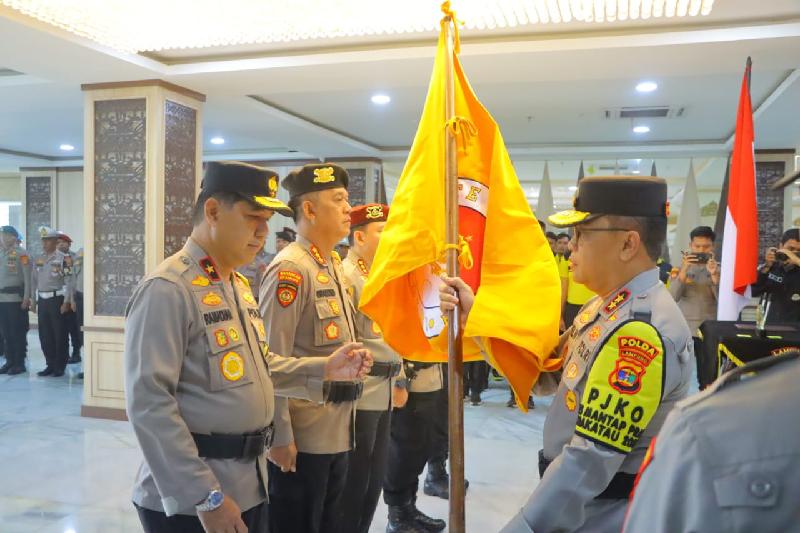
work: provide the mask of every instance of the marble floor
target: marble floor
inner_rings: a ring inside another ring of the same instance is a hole
[[[79,417],[83,382],[76,377],[81,365],[69,365],[67,376],[38,378],[34,373],[45,366],[35,332],[28,337],[31,350],[28,375],[0,376],[0,533],[100,533],[141,531],[130,501],[131,486],[141,456],[129,423]],[[536,410],[526,415],[505,406],[508,393],[504,383],[492,383],[492,387],[484,393],[484,405],[465,407],[466,475],[470,482],[466,503],[467,527],[469,531],[485,533],[498,530],[518,510],[537,481],[537,453],[542,441],[542,426],[550,399],[536,398]],[[447,501],[420,494],[419,507],[432,516],[447,518]],[[385,532],[387,510],[381,502],[370,532]]]

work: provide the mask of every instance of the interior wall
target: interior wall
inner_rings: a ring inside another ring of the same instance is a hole
[[[21,182],[21,175],[17,173],[8,174],[0,173],[0,202],[21,202],[22,197]]]
[[[73,240],[72,250],[76,251],[84,245],[84,227],[83,218],[84,208],[83,185],[83,170],[69,170],[67,171],[58,171],[56,179],[56,208],[55,212],[56,228],[70,236]]]

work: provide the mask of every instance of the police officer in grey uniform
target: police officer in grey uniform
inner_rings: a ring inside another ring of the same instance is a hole
[[[42,239],[43,253],[34,260],[31,279],[31,288],[37,290],[37,297],[31,305],[31,310],[38,313],[38,329],[40,342],[46,361],[46,367],[36,375],[62,377],[68,360],[68,331],[64,315],[71,310],[74,294],[74,279],[72,275],[72,258],[57,249],[58,232],[49,228],[41,227],[40,232]]]
[[[0,374],[16,375],[26,372],[25,359],[25,339],[27,331],[24,326],[27,310],[30,306],[31,274],[31,264],[27,251],[18,244],[19,234],[13,226],[1,226],[0,233],[3,242],[0,251],[0,331],[5,343],[5,352],[6,362],[0,369]]]
[[[800,400],[800,352],[796,350],[758,360],[724,374],[703,392],[677,404],[666,420],[661,431],[653,441],[640,473],[625,523],[624,533],[662,533],[685,532],[710,533],[782,533],[800,530],[800,428],[797,411]]]
[[[82,286],[79,293],[77,287],[78,276],[75,270],[78,257],[76,253],[71,251],[72,239],[62,231],[58,231],[59,237],[57,243],[58,250],[69,256],[72,263],[72,269],[73,283],[75,288],[73,300],[70,306],[70,310],[62,316],[65,321],[68,334],[68,339],[72,346],[72,353],[68,361],[70,365],[81,361],[80,351],[83,345],[83,339],[81,330],[82,320],[78,318],[76,311],[78,298],[81,298],[81,306],[83,297]]]
[[[347,284],[339,257],[332,251],[335,243],[350,232],[350,207],[347,194],[348,176],[344,168],[331,164],[310,164],[285,179],[283,185],[290,193],[289,205],[293,208],[299,235],[297,241],[284,248],[271,263],[262,281],[259,303],[264,319],[270,345],[277,352],[290,353],[297,357],[313,359],[355,339],[355,310],[346,292]],[[322,405],[303,400],[282,398],[276,405],[275,440],[271,454],[274,464],[270,465],[270,523],[274,533],[312,533],[335,531],[347,471],[348,453],[354,446],[355,404],[362,392],[363,383],[359,381],[333,384],[326,391],[326,402]]]
[[[564,359],[561,375],[547,374],[540,377],[537,392],[556,393],[544,424],[544,448],[540,453],[540,480],[528,502],[502,531],[547,533],[557,531],[618,532],[622,526],[628,496],[650,440],[657,433],[670,409],[687,394],[691,371],[692,339],[682,314],[661,281],[656,263],[665,238],[668,209],[666,182],[656,177],[633,178],[616,177],[587,177],[580,181],[573,209],[550,216],[550,224],[561,227],[574,226],[574,236],[570,244],[574,279],[599,295],[585,304],[561,339],[558,353]],[[451,309],[458,301],[450,287],[457,287],[465,315],[471,306],[472,294],[463,282],[455,278],[447,280],[441,294],[443,310]]]
[[[263,168],[237,162],[211,162],[208,166],[195,208],[193,233],[181,251],[166,260],[140,283],[128,304],[125,337],[125,375],[127,411],[144,456],[132,497],[146,532],[194,532],[267,531],[263,510],[268,480],[265,453],[270,438],[276,391],[321,402],[326,379],[357,379],[368,372],[371,359],[357,344],[345,344],[331,356],[305,360],[278,355],[270,350],[258,306],[245,278],[233,269],[252,260],[267,235],[267,222],[274,212],[290,215],[290,209],[273,195],[278,176]]]
[[[364,312],[356,311],[355,318],[357,339],[370,349],[374,359],[373,367],[364,384],[364,391],[357,404],[355,432],[355,448],[350,451],[347,477],[341,509],[340,533],[368,533],[380,495],[387,458],[392,407],[404,405],[408,396],[401,357],[385,343],[379,328]],[[381,234],[389,213],[389,206],[382,204],[370,204],[354,207],[351,212],[351,238],[352,248],[343,262],[344,273],[349,284],[349,292],[356,309],[378,246]]]
[[[244,275],[251,287],[255,290],[260,286],[261,279],[268,266],[274,257],[274,255],[267,252],[265,248],[262,248],[251,262],[244,266],[237,269],[240,274]]]

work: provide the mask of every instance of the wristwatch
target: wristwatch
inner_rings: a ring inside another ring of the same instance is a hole
[[[209,493],[205,499],[200,503],[196,505],[196,511],[201,512],[205,512],[212,511],[220,507],[224,500],[224,496],[221,490],[217,489],[212,489]]]

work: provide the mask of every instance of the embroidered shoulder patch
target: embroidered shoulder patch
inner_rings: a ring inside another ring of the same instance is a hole
[[[280,305],[285,308],[292,304],[296,299],[298,291],[303,279],[302,275],[296,272],[290,271],[278,271],[278,282],[276,290],[276,297],[279,304]]]
[[[578,411],[576,433],[588,439],[602,444],[622,453],[628,453],[633,449],[658,408],[662,397],[662,386],[664,349],[660,336],[652,325],[637,320],[625,323],[607,339],[595,358],[589,373]]]
[[[220,305],[223,301],[221,297],[215,292],[210,292],[203,296],[202,301],[205,305],[212,306],[212,307]]]
[[[330,322],[329,324],[325,326],[324,330],[327,340],[334,340],[339,338],[339,329],[338,325],[334,322]]]
[[[191,284],[195,286],[204,287],[211,285],[209,279],[203,276],[198,275],[192,280]]]

